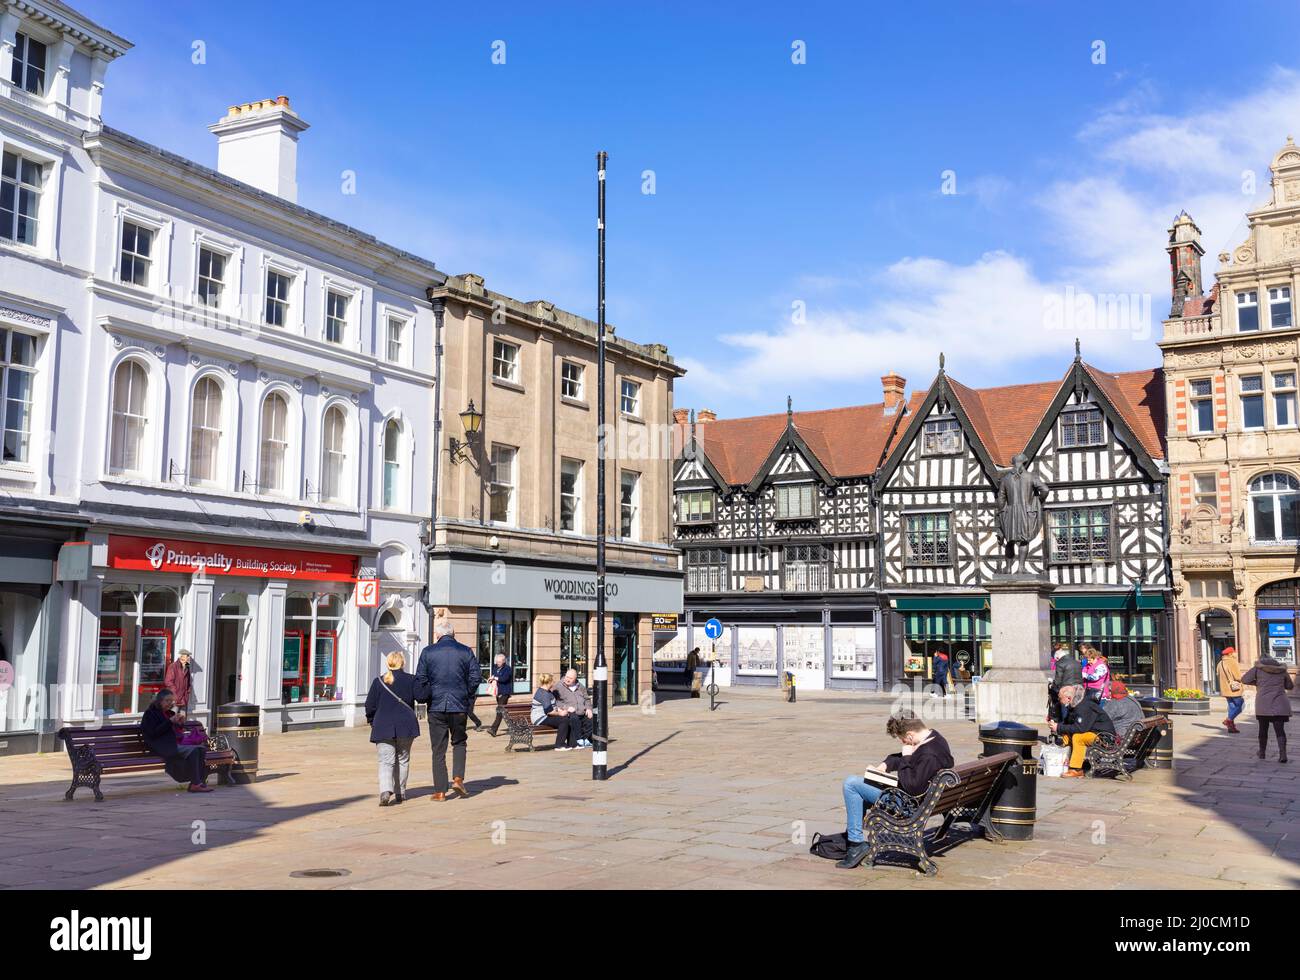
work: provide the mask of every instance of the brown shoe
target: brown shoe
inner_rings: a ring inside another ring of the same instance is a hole
[[[1062,778],[1084,778],[1085,775],[1082,769],[1069,769],[1064,773]]]
[[[444,792],[434,792],[429,799],[433,802],[440,802],[444,801],[446,797]]]
[[[471,795],[465,787],[462,777],[453,777],[451,791],[463,798],[467,798]]]

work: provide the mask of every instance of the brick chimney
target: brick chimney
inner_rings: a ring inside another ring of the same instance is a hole
[[[700,409],[697,413],[697,424],[701,424],[716,421],[717,417],[716,413],[710,409]]]
[[[883,392],[884,414],[893,414],[898,410],[905,400],[906,381],[903,377],[892,371],[881,378]]]
[[[683,425],[689,423],[690,410],[685,408],[677,408],[672,412],[674,424]]]
[[[1201,299],[1203,290],[1201,259],[1205,252],[1199,241],[1200,231],[1186,211],[1180,211],[1169,231],[1169,244],[1165,247],[1170,257],[1172,297],[1171,317],[1182,317],[1185,300],[1190,299]]]
[[[218,138],[218,157],[217,170],[224,175],[295,203],[297,199],[296,167],[298,135],[309,126],[291,109],[288,97],[280,96],[274,100],[264,100],[230,107],[226,116],[208,128]]]

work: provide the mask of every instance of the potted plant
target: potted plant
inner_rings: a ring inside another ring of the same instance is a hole
[[[1171,688],[1162,692],[1164,698],[1169,699],[1172,703],[1170,710],[1173,714],[1205,715],[1210,713],[1210,702],[1208,697],[1201,689]]]

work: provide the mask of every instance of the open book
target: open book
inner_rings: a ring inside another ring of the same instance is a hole
[[[899,784],[897,774],[893,772],[889,772],[873,769],[867,769],[864,773],[864,779],[868,782],[882,787],[889,788],[897,787]]]

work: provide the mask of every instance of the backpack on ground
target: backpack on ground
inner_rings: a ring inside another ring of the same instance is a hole
[[[845,857],[848,851],[848,846],[847,834],[843,832],[828,835],[824,835],[818,832],[814,834],[809,852],[816,856],[837,861]]]

